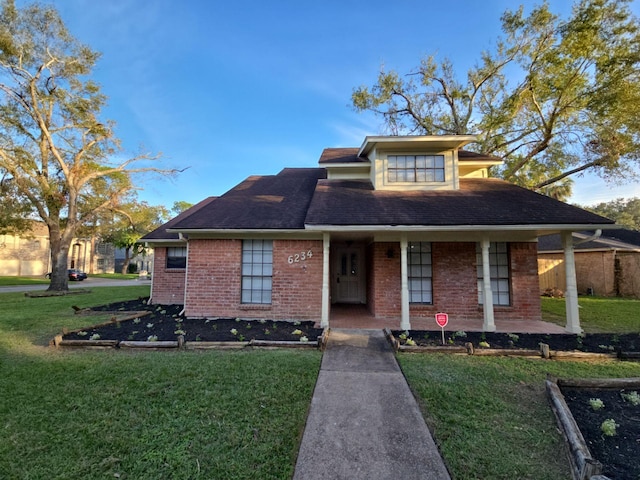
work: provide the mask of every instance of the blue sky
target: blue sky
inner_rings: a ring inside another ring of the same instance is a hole
[[[491,49],[500,34],[499,17],[508,8],[516,8],[517,2],[505,0],[461,0],[339,1],[175,0],[41,0],[56,6],[72,35],[103,54],[93,76],[110,100],[105,116],[117,122],[117,133],[126,151],[162,152],[164,166],[189,169],[172,181],[146,180],[139,197],[155,205],[171,206],[177,199],[195,203],[210,195],[219,195],[252,174],[277,174],[283,167],[313,167],[325,147],[360,146],[365,136],[382,133],[381,119],[354,111],[349,102],[353,87],[373,84],[381,66],[408,73],[428,53],[452,59],[457,70],[462,73],[476,61],[483,49]],[[620,197],[640,196],[640,182],[611,186],[594,177],[575,178],[573,203],[588,204]],[[567,0],[550,0],[552,11],[567,14],[571,3]],[[637,16],[640,12],[640,0],[635,0],[632,8]]]

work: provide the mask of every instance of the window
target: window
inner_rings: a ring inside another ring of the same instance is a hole
[[[114,254],[113,253],[113,245],[109,243],[103,242],[101,242],[96,245],[96,253],[100,255],[106,256]]]
[[[244,240],[242,248],[242,272],[241,303],[246,304],[270,304],[272,292],[273,252],[273,242],[270,240]]]
[[[445,182],[444,155],[389,155],[387,159],[387,178],[389,183],[414,183],[441,182]]]
[[[491,287],[493,295],[493,304],[506,306],[510,305],[510,280],[508,246],[507,242],[491,242],[489,251],[490,273]],[[483,276],[482,251],[479,242],[476,246],[478,294],[479,304],[483,304]]]
[[[431,243],[427,242],[410,242],[408,248],[408,272],[409,294],[410,303],[427,304],[432,304],[432,276]]]
[[[186,268],[187,247],[167,247],[166,268],[169,269],[182,269]]]

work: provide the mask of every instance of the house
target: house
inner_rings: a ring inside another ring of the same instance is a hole
[[[470,135],[452,136],[367,136],[359,148],[325,148],[316,168],[286,168],[276,175],[251,176],[218,198],[210,197],[143,238],[156,250],[151,303],[182,303],[187,317],[231,317],[312,320],[329,327],[332,307],[341,304],[362,304],[375,319],[400,318],[402,329],[410,329],[412,319],[432,317],[437,312],[446,312],[453,317],[476,321],[487,331],[495,331],[495,320],[541,320],[537,258],[537,236],[555,233],[561,234],[569,279],[574,278],[572,232],[612,227],[613,221],[489,176],[488,169],[502,160],[466,151],[461,148],[476,139]],[[567,330],[580,331],[575,281],[568,286]]]
[[[35,220],[31,222],[29,231],[22,234],[8,234],[0,235],[0,276],[42,276],[51,271],[51,259],[48,229],[44,223]],[[94,238],[74,238],[69,250],[68,261],[68,268],[76,268],[91,273],[114,273],[114,248],[112,244],[98,241]]]
[[[598,233],[593,231],[573,232],[575,257],[577,288],[579,294],[588,295],[633,297],[640,298],[640,231],[625,229],[615,229]],[[560,236],[558,234],[540,237],[538,251],[538,264],[541,290],[553,289],[566,290],[566,281],[564,271],[564,258]]]

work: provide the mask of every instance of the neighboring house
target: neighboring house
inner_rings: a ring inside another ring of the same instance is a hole
[[[152,248],[145,248],[145,252],[135,255],[129,259],[129,265],[128,270],[134,273],[147,273],[152,271],[154,262],[153,255],[154,253]],[[122,271],[126,258],[126,252],[124,248],[115,248],[115,270],[118,274]]]
[[[47,226],[40,222],[33,221],[29,232],[22,235],[0,235],[0,276],[39,276],[44,275],[49,271],[50,259],[50,255]]]
[[[625,229],[603,231],[600,236],[596,236],[594,231],[573,233],[575,249],[575,261],[578,293],[586,295],[640,297],[640,231]],[[541,290],[553,289],[566,290],[566,285],[562,244],[559,234],[539,238],[538,251],[538,261]]]
[[[51,260],[48,230],[45,224],[37,221],[33,221],[29,232],[18,235],[0,235],[0,276],[42,276],[51,271]],[[68,257],[68,268],[75,268],[83,270],[89,273],[114,273],[114,246],[108,243],[103,243],[90,238],[75,238],[72,242]]]
[[[381,320],[399,318],[403,329],[411,328],[411,318],[430,317],[441,310],[456,318],[477,320],[485,331],[495,330],[495,320],[541,320],[537,263],[537,236],[562,232],[569,271],[573,266],[571,232],[610,227],[613,221],[497,179],[487,178],[488,167],[502,163],[500,159],[459,150],[475,136],[385,136],[367,137],[359,148],[325,148],[317,168],[286,168],[276,175],[252,176],[218,198],[208,198],[143,238],[156,250],[151,303],[181,303],[187,317],[231,317],[315,320],[328,327],[331,309],[334,304],[353,303],[365,305],[372,316]],[[567,300],[567,330],[580,332],[576,288]]]

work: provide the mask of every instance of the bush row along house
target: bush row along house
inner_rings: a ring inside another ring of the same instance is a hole
[[[617,229],[601,232],[574,232],[576,273],[578,294],[586,295],[632,297],[640,298],[640,232],[628,229]],[[565,271],[561,240],[559,235],[540,237],[538,258],[541,287],[542,291],[558,289],[564,291],[566,287]]]
[[[47,227],[41,222],[33,221],[29,232],[21,235],[0,235],[0,276],[43,276],[51,271],[51,263],[48,232]],[[91,273],[110,273],[119,272],[124,262],[124,253],[122,249],[116,249],[113,244],[102,242],[94,238],[75,238],[69,250],[68,263],[68,268],[75,268]],[[132,263],[137,267],[137,271],[149,270],[153,262],[153,252],[149,252],[148,256],[132,258]]]
[[[155,251],[151,303],[182,304],[188,317],[234,317],[294,320],[309,319],[329,327],[332,307],[342,304],[361,304],[384,327],[386,319],[400,318],[401,329],[410,329],[412,319],[431,317],[442,310],[456,317],[478,322],[485,331],[496,330],[495,320],[541,320],[537,256],[537,237],[546,234],[561,234],[567,272],[567,331],[580,332],[573,251],[573,231],[613,228],[613,221],[495,178],[488,178],[488,167],[501,164],[501,160],[460,149],[476,139],[472,136],[367,136],[360,147],[324,149],[317,168],[286,168],[276,175],[251,176],[221,196],[207,198],[143,238]]]

